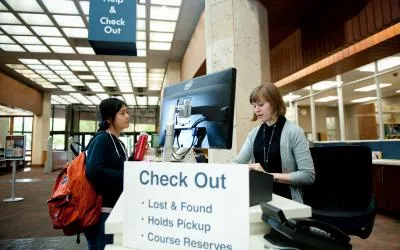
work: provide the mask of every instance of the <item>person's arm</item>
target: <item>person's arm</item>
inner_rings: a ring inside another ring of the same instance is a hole
[[[290,175],[292,173],[270,173],[265,171],[259,163],[252,163],[254,164],[249,164],[249,169],[252,170],[260,171],[265,173],[269,173],[269,174],[273,175],[275,183],[276,182],[278,182],[287,184],[291,184]]]
[[[253,130],[251,131],[250,131],[239,153],[232,161],[232,163],[243,164],[249,163],[252,157],[253,152],[252,151],[252,146],[253,140],[251,139]]]
[[[292,150],[298,169],[298,170],[294,172],[288,173],[289,177],[289,180],[292,185],[310,185],[314,183],[315,177],[315,171],[313,162],[309,148],[308,142],[301,128],[297,128],[292,135],[291,145]],[[285,177],[282,178],[284,181]]]
[[[87,151],[86,168],[86,175],[88,179],[92,184],[97,192],[101,192],[104,188],[110,188],[119,190],[123,188],[123,169],[108,168],[105,164],[105,157],[109,156],[111,152],[107,152],[107,140],[111,140],[108,134],[103,134],[96,137],[89,147]]]

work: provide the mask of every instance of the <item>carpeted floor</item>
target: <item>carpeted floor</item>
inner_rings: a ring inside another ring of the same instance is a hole
[[[58,236],[62,236],[63,235],[61,231],[53,229],[49,218],[46,201],[49,196],[51,190],[57,173],[44,174],[43,168],[32,168],[31,171],[24,172],[24,168],[17,171],[17,180],[26,182],[16,182],[16,196],[25,198],[23,201],[10,203],[0,202],[0,239],[31,238],[35,237]],[[11,174],[3,174],[0,177],[0,199],[2,200],[11,196],[11,182],[10,184]],[[32,181],[28,183],[28,179],[32,179]]]
[[[49,195],[56,177],[58,173],[44,174],[42,168],[33,168],[28,171],[20,168],[17,172],[16,195],[25,199],[20,202],[8,203],[0,202],[0,249],[36,249],[20,247],[30,243],[31,246],[49,246],[55,242],[63,242],[68,246],[74,246],[73,249],[84,249],[85,240],[82,236],[82,243],[79,247],[74,243],[75,237],[63,237],[62,231],[53,229],[49,218],[46,201]],[[400,249],[400,242],[398,238],[400,235],[400,219],[389,216],[378,214],[375,221],[373,232],[368,239],[364,240],[357,237],[352,237],[352,241],[353,249]],[[11,175],[9,171],[5,173],[0,173],[0,199],[10,198],[11,182],[10,184]],[[10,239],[20,239],[19,241]],[[55,249],[63,249],[58,247]]]

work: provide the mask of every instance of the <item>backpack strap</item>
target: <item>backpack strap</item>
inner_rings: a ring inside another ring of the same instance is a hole
[[[80,244],[80,233],[77,233],[76,243],[79,244]]]
[[[120,155],[116,146],[116,144],[110,132],[106,131],[109,135],[110,136],[113,143],[118,156],[120,159]],[[125,151],[125,148],[119,140],[118,140],[121,146],[124,151],[125,156],[125,160],[129,159],[128,158]]]
[[[73,142],[70,144],[70,148],[75,157],[79,155],[79,151],[76,150],[73,145],[74,145],[74,144],[79,146],[79,148],[80,146],[82,150],[85,150],[85,148],[81,143],[77,142]]]

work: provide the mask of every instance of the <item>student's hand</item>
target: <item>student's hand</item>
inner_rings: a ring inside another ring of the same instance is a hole
[[[266,172],[259,163],[253,163],[255,164],[250,164],[248,165],[250,170],[254,170],[266,173]]]

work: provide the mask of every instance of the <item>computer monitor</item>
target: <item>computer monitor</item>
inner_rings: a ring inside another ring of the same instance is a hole
[[[164,90],[161,107],[160,132],[160,145],[163,146],[166,140],[167,124],[172,124],[174,129],[173,136],[173,148],[184,148],[188,149],[193,148],[230,149],[232,146],[232,138],[235,94],[236,72],[236,68],[229,68],[222,71],[209,74],[168,86]]]

